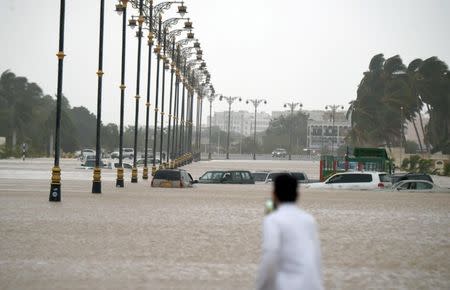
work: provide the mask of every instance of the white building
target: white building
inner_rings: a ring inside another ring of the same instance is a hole
[[[326,111],[314,110],[312,111],[306,111],[309,115],[307,130],[307,145],[309,149],[318,150],[323,148],[336,149],[345,143],[345,138],[348,132],[351,128],[351,124],[350,120],[346,120],[346,111],[339,111],[335,113],[334,120],[334,128],[333,125],[333,120],[331,111]]]
[[[246,111],[242,111],[234,112],[232,111],[230,115],[230,131],[236,132],[246,136],[251,136],[254,131],[254,113]],[[228,110],[223,112],[214,112],[212,119],[212,126],[218,126],[221,130],[226,131],[228,130]],[[268,128],[271,118],[270,114],[263,112],[258,112],[257,115],[256,132],[260,132],[264,131]],[[209,116],[207,122],[209,127]]]

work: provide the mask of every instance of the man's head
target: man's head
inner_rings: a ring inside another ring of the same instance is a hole
[[[297,180],[292,176],[288,174],[282,174],[275,178],[274,185],[274,197],[276,198],[276,202],[279,203],[292,202],[296,202],[298,195],[297,189],[298,185]]]

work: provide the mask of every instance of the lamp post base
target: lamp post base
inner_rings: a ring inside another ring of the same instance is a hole
[[[143,174],[142,178],[145,180],[149,179],[148,178],[148,168],[146,165],[143,169]]]
[[[60,202],[61,200],[61,179],[60,175],[61,171],[59,167],[55,165],[52,169],[52,179],[50,191],[49,200],[51,202]]]
[[[61,184],[51,184],[50,194],[49,199],[50,202],[60,202],[61,200]]]
[[[132,170],[131,183],[137,183],[138,181],[138,171],[136,167],[133,167]]]
[[[92,194],[97,194],[101,193],[101,170],[99,167],[95,167],[93,173]]]
[[[152,167],[152,176],[154,176],[157,170],[156,166],[154,164]]]
[[[117,167],[117,172],[116,187],[118,187],[123,188],[124,186],[123,169],[122,167],[118,168]]]

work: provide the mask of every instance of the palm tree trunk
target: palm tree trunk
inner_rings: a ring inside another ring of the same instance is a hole
[[[425,139],[425,134],[423,122],[420,110],[418,113],[419,115],[419,119],[423,135],[424,139],[424,142],[426,147],[427,153],[430,153],[429,142],[428,142],[426,137]],[[429,110],[429,107],[427,104],[428,108]]]
[[[411,118],[413,119],[411,120],[414,127],[415,131],[419,144],[419,147],[422,154],[423,150],[421,139],[419,135],[419,133],[417,127],[415,123],[415,118]]]

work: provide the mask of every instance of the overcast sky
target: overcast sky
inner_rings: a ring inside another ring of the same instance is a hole
[[[319,1],[285,0],[274,1],[260,0],[187,0],[188,17],[193,21],[195,36],[200,40],[212,81],[217,93],[246,98],[266,98],[269,104],[260,106],[263,111],[281,110],[284,103],[294,101],[303,103],[304,109],[322,109],[329,104],[340,104],[347,107],[349,101],[355,98],[357,86],[373,55],[383,53],[388,57],[399,54],[407,64],[413,59],[437,56],[450,65],[450,1],[444,0],[338,0]],[[46,94],[55,95],[56,91],[59,14],[59,0],[0,0],[1,72],[8,69],[39,84]],[[92,112],[96,112],[98,47],[99,1],[81,1],[67,0],[66,7],[65,51],[63,92],[73,106],[85,106]],[[120,91],[121,18],[114,11],[114,5],[118,2],[106,0],[104,64],[103,121],[118,123]],[[137,41],[132,30],[128,28],[126,91],[126,125],[134,121],[134,110],[137,52]],[[144,125],[144,101],[147,84],[146,80],[147,46],[143,42],[143,62],[141,90],[140,125]],[[251,110],[251,106],[244,103],[233,105],[233,110]],[[227,109],[225,103],[216,101],[213,110],[220,111]],[[175,16],[175,6],[165,13],[164,18]],[[153,74],[151,90],[153,103],[155,74]]]

